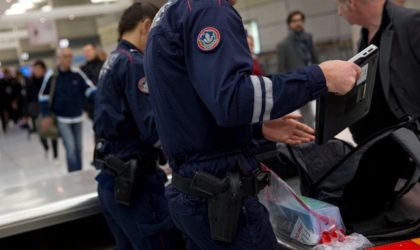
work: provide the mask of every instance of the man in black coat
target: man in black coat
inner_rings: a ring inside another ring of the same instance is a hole
[[[290,13],[289,14],[286,21],[288,26],[289,32],[288,36],[277,46],[278,73],[283,74],[308,66],[319,63],[313,40],[312,34],[305,32],[304,26],[305,20],[305,14],[298,10]],[[315,116],[310,104],[307,104],[300,109],[302,116],[302,122],[313,127],[315,124]]]
[[[3,132],[5,133],[7,132],[8,118],[7,108],[8,102],[6,93],[6,89],[8,84],[6,80],[4,79],[0,79],[0,118],[2,126]]]
[[[80,68],[85,74],[93,83],[96,87],[99,77],[100,71],[104,63],[105,62],[100,59],[99,59],[97,51],[96,46],[92,44],[86,44],[83,48],[83,53],[86,59],[87,60],[85,64],[80,67],[82,68]],[[94,116],[94,109],[93,104],[87,103],[85,103],[85,109],[87,112],[89,118],[92,119]]]
[[[96,87],[96,85],[98,81],[100,71],[104,63],[104,61],[100,60],[95,46],[92,44],[86,44],[83,48],[83,53],[87,61],[86,62],[82,67],[81,65],[81,69],[85,74],[93,83]]]
[[[4,68],[3,72],[4,74],[2,92],[4,91],[4,96],[5,110],[5,117],[4,115],[5,120],[4,131],[8,130],[7,129],[7,125],[9,118],[14,121],[15,124],[17,124],[22,115],[21,111],[22,98],[23,100],[22,91],[22,87],[18,80],[13,76],[11,72],[8,68]]]
[[[373,44],[379,47],[379,63],[371,108],[369,114],[351,127],[354,140],[359,144],[366,140],[371,136],[383,129],[397,123],[404,115],[420,116],[420,11],[405,8],[386,0],[339,0],[338,11],[350,24],[356,24],[362,26],[360,46],[359,50],[365,49],[368,45]],[[342,201],[347,205],[351,204],[350,219],[355,219],[377,213],[383,209],[385,202],[391,198],[397,181],[402,175],[411,174],[413,167],[406,153],[397,146],[390,140],[383,140],[365,153],[358,171],[353,181],[347,188],[343,195],[347,198]],[[374,183],[367,188],[365,183]],[[360,204],[360,207],[355,207],[355,204]],[[342,211],[346,217],[346,211]]]

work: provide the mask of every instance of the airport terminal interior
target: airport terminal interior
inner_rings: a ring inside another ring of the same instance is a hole
[[[106,65],[119,40],[118,28],[122,13],[135,2],[151,3],[160,8],[168,1],[162,0],[0,0],[0,114],[2,126],[0,130],[0,250],[26,249],[30,250],[75,249],[119,249],[105,218],[98,197],[96,176],[101,172],[94,165],[95,146],[99,140],[94,131],[94,102],[84,97],[82,116],[69,119],[58,117],[58,123],[71,124],[77,118],[77,133],[73,147],[79,144],[78,167],[74,168],[69,151],[71,147],[64,145],[63,127],[59,126],[60,136],[40,133],[40,129],[44,127],[43,107],[51,108],[51,103],[42,99],[46,93],[52,98],[51,84],[46,75],[55,74],[66,51],[72,53],[71,66],[90,80],[87,89],[98,87],[100,69]],[[343,15],[338,14],[341,5],[381,0],[238,0],[234,7],[240,15],[247,34],[250,52],[254,61],[253,71],[263,76],[285,74],[296,69],[283,65],[303,55],[304,59],[300,67],[313,65],[329,60],[348,60],[358,53],[360,39],[364,36],[359,25],[350,25]],[[326,179],[309,180],[319,169],[303,171],[296,163],[302,155],[286,142],[273,142],[266,140],[253,141],[251,152],[295,191],[290,191],[276,182],[262,192],[266,195],[259,196],[270,211],[272,226],[278,242],[279,249],[311,249],[318,243],[330,243],[324,237],[333,237],[327,232],[317,232],[319,236],[315,242],[307,243],[303,238],[316,238],[316,232],[303,225],[309,235],[297,236],[296,226],[289,231],[281,229],[283,219],[277,219],[276,215],[288,217],[286,212],[274,209],[272,205],[285,206],[290,197],[273,205],[266,201],[268,192],[279,193],[271,190],[278,188],[297,195],[299,209],[288,215],[320,218],[312,205],[319,201],[307,200],[306,195],[317,200],[315,193],[310,194],[304,188],[313,187]],[[361,249],[375,246],[379,249],[420,249],[420,164],[420,141],[420,118],[417,124],[418,131],[412,132],[414,122],[404,131],[397,130],[406,125],[393,128],[398,132],[388,135],[394,139],[404,137],[399,142],[411,145],[402,148],[408,152],[407,158],[414,167],[397,178],[397,187],[405,187],[406,191],[392,207],[399,211],[399,201],[409,203],[407,207],[401,208],[403,216],[396,212],[391,215],[379,215],[387,218],[387,223],[377,227],[384,229],[373,233],[365,228],[381,219],[352,224],[341,231],[352,237],[357,232],[371,242],[363,247],[341,248],[337,246],[317,249]],[[327,150],[338,152],[342,149],[351,156],[350,151],[360,153],[358,149],[370,145],[357,143],[349,128],[342,128],[328,149],[315,151],[304,163],[315,162],[319,159],[345,165],[344,155],[340,161],[329,156]],[[319,102],[315,100],[293,113],[303,116],[300,121],[315,129],[317,137],[320,126]],[[393,1],[387,0],[387,4],[399,5],[420,12],[420,0]],[[416,90],[404,89],[407,97],[420,100],[420,74],[404,77],[417,80]],[[382,48],[383,37],[379,44],[378,74],[372,73],[372,77],[383,78],[382,51],[392,47]],[[167,176],[166,187],[170,185],[172,178],[171,164],[165,163],[159,166]],[[420,36],[416,37],[412,53],[420,56]],[[223,45],[225,36],[222,31],[220,44],[207,44],[211,50]],[[289,43],[301,43],[295,54],[287,47]],[[370,182],[373,186],[382,176],[380,170]],[[35,74],[37,68],[45,70],[41,80]],[[290,27],[297,23],[303,28],[298,33]],[[398,230],[385,231],[390,224],[398,226]],[[194,5],[208,0],[185,0]],[[179,4],[184,0],[170,0],[169,6]],[[185,249],[182,242],[170,249]],[[400,36],[393,41],[401,45],[404,36]],[[295,33],[311,34],[289,39]],[[414,215],[414,222],[403,217],[408,214]],[[411,61],[420,69],[420,58]],[[362,241],[358,238],[346,238],[349,245],[351,240]],[[367,75],[372,66],[362,68]],[[227,244],[225,249],[258,249],[254,248],[229,248]],[[33,86],[37,80],[40,85],[35,91]],[[392,71],[398,70],[398,65],[393,65]],[[65,100],[77,100],[73,95]],[[334,213],[341,214],[335,205]],[[420,25],[419,13],[416,26]],[[381,33],[388,27],[380,27]],[[388,248],[379,247],[389,243]],[[127,247],[122,249],[144,249]],[[348,177],[337,175],[338,179]],[[49,92],[44,88],[49,84]],[[329,190],[324,195],[337,190]],[[54,87],[60,86],[57,80]],[[400,248],[394,246],[397,241]]]

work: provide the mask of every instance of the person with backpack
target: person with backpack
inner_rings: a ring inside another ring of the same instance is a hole
[[[40,60],[36,60],[32,65],[32,76],[28,80],[26,87],[26,95],[25,100],[27,108],[26,109],[26,114],[32,123],[32,127],[30,132],[38,132],[37,124],[36,120],[40,114],[40,107],[38,99],[39,94],[44,81],[46,81],[48,76],[47,73],[47,67],[44,61]],[[53,155],[53,159],[56,160],[58,159],[58,138],[50,138]],[[48,144],[48,138],[40,136],[40,141],[45,153],[47,159],[50,147]]]

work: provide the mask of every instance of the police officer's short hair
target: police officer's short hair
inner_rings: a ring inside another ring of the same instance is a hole
[[[305,15],[302,11],[296,10],[291,12],[290,12],[287,18],[287,24],[289,25],[291,23],[294,16],[299,15],[303,18],[302,19],[303,23],[305,20]]]
[[[119,40],[120,40],[124,33],[131,31],[137,26],[139,22],[140,22],[146,18],[149,18],[153,20],[154,17],[158,11],[158,7],[150,3],[134,3],[128,8],[124,11],[119,22],[118,28],[119,36]]]

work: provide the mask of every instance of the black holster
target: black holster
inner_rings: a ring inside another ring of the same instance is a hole
[[[107,150],[104,145],[105,145],[104,141],[100,140],[95,149],[94,163],[94,167],[101,170],[115,177],[115,190],[114,194],[116,202],[123,205],[129,206],[132,198],[135,193],[139,188],[139,182],[138,180],[141,176],[152,173],[156,170],[156,161],[140,157],[131,159],[125,162],[111,154],[107,154]]]
[[[123,165],[124,169],[119,175],[115,176],[115,193],[114,191],[115,201],[124,205],[129,206],[135,190],[136,189],[138,174],[139,173],[138,168],[138,163],[136,159],[132,159],[125,163],[121,162]]]
[[[137,184],[137,180],[139,176],[138,161],[134,159],[124,162],[112,155],[107,155],[104,160],[106,167],[103,169],[115,177],[115,184],[114,193],[115,201],[123,205],[129,206]]]
[[[221,179],[204,172],[197,172],[192,179],[186,178],[173,173],[172,185],[179,191],[190,195],[208,198],[208,213],[210,229],[212,239],[221,242],[232,243],[235,237],[237,232],[240,214],[241,214],[243,198],[249,196],[256,196],[261,189],[270,184],[270,173],[261,171],[258,167],[250,177],[241,177],[240,173],[228,173],[226,177]]]
[[[239,218],[241,212],[242,204],[242,200],[244,197],[243,191],[241,189],[241,183],[240,178],[238,173],[233,174],[229,174],[227,178],[229,179],[229,186],[227,190],[221,193],[219,193],[209,198],[208,203],[208,213],[211,235],[212,239],[218,241],[224,242],[231,243],[236,235],[238,226]]]

